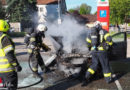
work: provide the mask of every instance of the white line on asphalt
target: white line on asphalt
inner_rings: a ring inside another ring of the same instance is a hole
[[[119,90],[123,90],[121,85],[119,81],[120,80],[115,80],[115,83],[118,89]],[[117,76],[115,75],[114,73],[112,76],[113,78]]]

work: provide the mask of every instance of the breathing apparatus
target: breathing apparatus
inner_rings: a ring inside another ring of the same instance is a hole
[[[95,27],[92,27],[91,30],[91,34],[92,46],[94,50],[97,50],[97,48],[99,41],[98,43],[99,38],[98,31]]]

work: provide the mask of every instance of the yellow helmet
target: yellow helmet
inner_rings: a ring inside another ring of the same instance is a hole
[[[9,29],[9,24],[4,20],[0,19],[0,31],[5,32],[7,32]]]

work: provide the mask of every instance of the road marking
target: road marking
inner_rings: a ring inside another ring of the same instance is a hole
[[[123,90],[121,85],[119,81],[120,80],[115,80],[115,83],[118,89],[119,90]],[[113,78],[117,76],[115,75],[114,73],[112,76]]]

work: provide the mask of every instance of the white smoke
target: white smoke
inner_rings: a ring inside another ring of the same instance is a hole
[[[73,49],[77,49],[79,53],[80,51],[85,52],[87,51],[87,50],[85,38],[86,38],[87,32],[88,29],[84,26],[80,24],[73,18],[69,16],[64,16],[64,17],[61,24],[59,25],[58,26],[57,21],[54,23],[47,23],[48,30],[47,33],[48,34],[52,36],[61,36],[63,37],[62,41],[63,39],[62,44],[63,42],[63,50],[68,53],[71,53]]]

